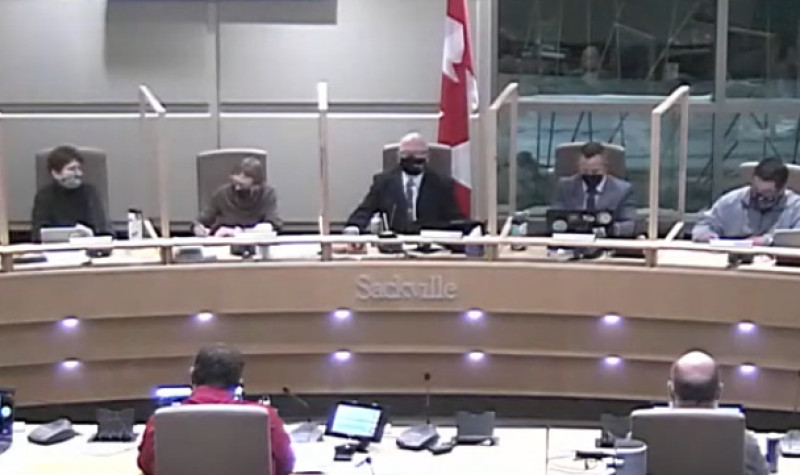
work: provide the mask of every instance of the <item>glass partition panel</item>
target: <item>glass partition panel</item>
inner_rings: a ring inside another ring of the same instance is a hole
[[[624,151],[624,178],[632,184],[639,213],[643,217],[648,214],[651,149],[651,115],[654,107],[665,100],[666,96],[634,97],[612,96],[601,97],[581,96],[580,102],[564,96],[557,100],[550,96],[529,96],[520,99],[517,150],[517,210],[527,210],[536,215],[543,215],[552,198],[554,186],[558,179],[556,166],[560,146],[573,142],[599,141],[622,147]],[[707,207],[711,202],[713,171],[713,132],[717,115],[714,106],[706,100],[694,98],[690,104],[691,130],[687,131],[686,152],[687,158],[686,211],[692,213]],[[663,165],[670,169],[659,174],[666,194],[662,194],[664,203],[677,211],[678,199],[678,170],[677,153],[681,152],[677,118],[667,114],[665,125],[659,132],[659,147],[674,149],[673,159]],[[498,134],[498,200],[501,211],[507,211],[510,171],[508,164],[508,118],[500,117]]]
[[[686,209],[688,156],[689,86],[681,86],[653,110],[651,117],[651,172],[648,187],[648,237],[655,240],[663,231],[684,218]]]
[[[660,157],[659,206],[662,211],[666,211],[680,213],[679,202],[679,168],[681,148],[680,134],[681,116],[678,103],[665,112],[660,118],[660,132],[659,141]],[[650,184],[648,182],[648,194]]]
[[[517,210],[530,210],[534,215],[544,214],[545,209],[550,203],[557,181],[564,177],[565,167],[556,166],[567,155],[562,148],[567,144],[596,141],[620,147],[623,152],[622,166],[618,174],[633,184],[638,207],[647,207],[647,185],[649,177],[650,139],[650,124],[649,115],[655,102],[632,105],[611,102],[602,104],[594,102],[564,104],[563,108],[558,104],[539,102],[529,97],[520,105],[517,150]],[[508,189],[511,177],[506,157],[508,134],[501,130],[508,127],[508,121],[501,120],[498,173],[498,198],[501,206],[508,204]]]

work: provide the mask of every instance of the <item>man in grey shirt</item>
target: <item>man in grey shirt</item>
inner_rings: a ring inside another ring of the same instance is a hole
[[[668,386],[672,403],[672,407],[686,409],[694,408],[707,409],[716,408],[721,395],[722,387],[718,365],[710,355],[701,351],[691,351],[680,357],[672,366],[670,379]],[[770,472],[768,465],[754,436],[748,432],[745,439],[745,475],[766,475]]]
[[[751,239],[755,245],[771,245],[773,232],[778,229],[800,229],[800,196],[786,188],[789,172],[785,164],[777,158],[766,158],[756,166],[751,184],[731,191],[725,194],[716,201],[710,210],[706,212],[692,230],[692,237],[695,242],[706,242],[718,238],[741,239]]]

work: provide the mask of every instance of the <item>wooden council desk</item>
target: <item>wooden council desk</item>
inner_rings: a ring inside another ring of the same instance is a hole
[[[664,400],[669,366],[676,356],[693,346],[707,349],[723,363],[724,401],[754,408],[792,410],[800,351],[800,319],[792,309],[800,308],[797,271],[777,269],[760,260],[749,268],[726,269],[726,255],[681,248],[660,252],[659,267],[646,267],[630,260],[603,259],[584,262],[557,262],[545,259],[543,248],[530,248],[521,254],[503,250],[495,261],[454,258],[401,258],[381,256],[337,256],[325,262],[301,254],[265,262],[241,262],[223,254],[216,263],[157,265],[154,250],[120,251],[89,266],[54,268],[44,265],[18,265],[14,271],[1,274],[0,373],[4,386],[16,387],[19,406],[148,398],[155,385],[185,383],[191,358],[201,345],[222,340],[237,345],[247,356],[246,376],[248,393],[277,395],[286,386],[298,393],[414,394],[424,392],[423,373],[433,374],[435,393],[478,395],[536,395],[647,400]],[[66,328],[58,323],[65,317],[78,317],[78,326]],[[331,316],[336,308],[353,311],[349,319]],[[200,312],[211,312],[217,317],[201,322],[193,317]],[[464,313],[477,308],[486,315],[475,320]],[[343,349],[351,353],[345,362],[331,356]],[[754,364],[758,370],[742,373],[739,364]],[[65,369],[59,363],[72,358],[79,362]],[[737,325],[745,320],[754,323],[747,332]],[[610,314],[623,317],[612,323],[602,316]]]
[[[598,465],[591,465],[587,471],[583,462],[575,461],[573,456],[576,449],[590,449],[594,447],[594,441],[599,435],[599,430],[586,429],[532,428],[498,428],[495,433],[499,438],[499,445],[492,447],[457,447],[449,454],[434,456],[427,452],[402,451],[396,448],[395,439],[404,427],[389,427],[382,443],[371,446],[370,455],[375,475],[485,475],[491,473],[501,473],[511,475],[548,475],[580,473],[590,475],[605,475],[609,472]],[[15,435],[15,442],[5,454],[0,455],[0,473],[18,475],[136,475],[140,473],[136,465],[138,442],[129,444],[89,444],[86,439],[95,431],[94,426],[75,426],[82,435],[70,441],[49,447],[31,445],[22,433]],[[332,460],[334,446],[344,441],[328,437],[320,444],[299,444],[295,449],[298,470],[308,467],[321,468],[323,473],[331,475],[356,475],[370,473],[367,466],[356,467],[359,459],[350,462],[331,462],[321,465],[315,462],[321,459]],[[800,461],[796,459],[780,459],[778,474],[800,474]],[[440,427],[442,437],[450,437],[455,433],[454,428]],[[307,457],[313,458],[312,464],[303,459]]]

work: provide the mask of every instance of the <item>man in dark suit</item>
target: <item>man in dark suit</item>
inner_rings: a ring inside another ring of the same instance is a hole
[[[440,175],[427,167],[429,156],[429,147],[424,138],[418,133],[411,133],[402,138],[399,145],[399,164],[392,169],[375,175],[371,187],[362,201],[349,217],[346,226],[364,232],[369,226],[372,216],[377,213],[385,216],[390,229],[399,234],[416,234],[422,229],[442,229],[453,221],[463,219],[455,198],[453,178]]]
[[[604,146],[596,142],[588,142],[582,146],[578,174],[569,177],[561,178],[557,184],[554,198],[551,204],[551,208],[569,210],[606,211],[611,212],[614,220],[614,232],[615,236],[630,237],[635,234],[636,208],[632,185],[626,181],[609,175]]]

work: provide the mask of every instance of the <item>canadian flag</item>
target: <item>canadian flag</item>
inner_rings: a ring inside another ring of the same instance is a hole
[[[453,147],[453,175],[456,182],[456,200],[461,210],[467,217],[471,215],[471,191],[472,185],[469,128],[471,114],[478,106],[477,85],[474,74],[469,27],[467,0],[448,0],[446,16],[441,94],[441,116],[439,124],[438,142]]]

